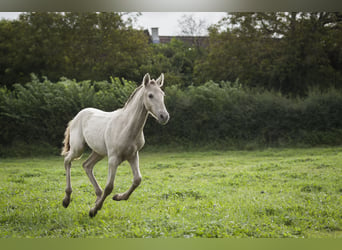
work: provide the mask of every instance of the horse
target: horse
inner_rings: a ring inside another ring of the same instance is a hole
[[[70,203],[72,190],[71,183],[71,162],[82,155],[86,143],[92,151],[90,155],[82,165],[91,183],[94,187],[96,196],[95,206],[90,209],[89,216],[93,218],[102,207],[106,198],[113,191],[116,172],[119,165],[125,161],[129,161],[133,175],[133,181],[131,186],[126,192],[114,195],[113,200],[119,201],[128,199],[134,190],[140,185],[142,178],[139,166],[139,152],[145,144],[143,129],[150,113],[160,124],[165,125],[169,120],[169,115],[164,103],[164,93],[161,88],[164,83],[164,73],[157,80],[151,79],[148,73],[143,78],[142,84],[134,90],[123,107],[112,112],[106,112],[93,108],[86,108],[82,110],[69,122],[64,135],[64,146],[61,153],[64,158],[64,165],[66,173],[66,183],[65,196],[62,204],[66,209]],[[93,169],[96,163],[103,159],[106,156],[108,156],[108,176],[104,191],[100,187],[93,173]]]

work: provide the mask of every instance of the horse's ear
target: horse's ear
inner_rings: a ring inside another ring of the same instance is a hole
[[[143,84],[146,86],[150,81],[150,77],[149,73],[146,73],[143,79]]]
[[[160,77],[156,80],[157,84],[161,87],[163,86],[164,80],[164,75],[165,74],[161,73]]]

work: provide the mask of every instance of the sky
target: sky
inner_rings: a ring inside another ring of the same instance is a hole
[[[193,15],[195,20],[204,19],[207,25],[211,25],[216,23],[223,18],[227,14],[224,12],[141,12],[142,14],[138,19],[138,27],[140,26],[147,29],[151,32],[152,27],[159,27],[159,35],[180,35],[181,31],[178,22],[182,17],[184,15]]]
[[[147,29],[151,32],[151,28],[155,27],[159,27],[159,35],[180,35],[181,32],[179,27],[178,22],[183,15],[193,15],[195,20],[203,19],[208,26],[216,23],[227,14],[224,12],[141,12],[141,13],[133,27],[138,28]],[[12,20],[18,18],[21,12],[0,12],[0,19],[4,19],[3,18]]]

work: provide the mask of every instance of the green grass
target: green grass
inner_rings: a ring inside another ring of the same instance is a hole
[[[73,195],[71,205],[66,210],[62,205],[66,183],[62,157],[50,157],[0,160],[0,237],[29,237],[36,238],[45,237],[58,238],[63,237],[118,238],[149,237],[184,238],[203,237],[308,238],[342,238],[342,148],[328,148],[298,149],[271,149],[255,151],[162,152],[153,152],[141,151],[140,156],[140,164],[143,180],[140,187],[133,193],[128,201],[117,202],[108,197],[101,211],[92,220],[87,214],[95,199],[93,188],[84,172],[81,164],[85,157],[73,163],[72,174]],[[115,183],[114,193],[126,191],[131,184],[132,176],[129,164],[125,163],[119,167]],[[95,166],[95,174],[101,186],[105,185],[107,172],[107,162],[105,158]]]

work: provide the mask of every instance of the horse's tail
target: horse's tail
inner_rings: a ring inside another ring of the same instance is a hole
[[[70,127],[71,123],[70,121],[65,131],[64,138],[63,142],[64,146],[62,149],[61,155],[64,156],[66,156],[70,149]]]

